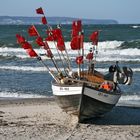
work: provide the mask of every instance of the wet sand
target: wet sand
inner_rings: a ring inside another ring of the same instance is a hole
[[[27,139],[35,140],[33,139],[42,140],[99,140],[140,140],[140,108],[134,107],[130,107],[118,106],[113,109],[110,113],[106,114],[103,118],[93,119],[81,124],[77,124],[77,117],[72,115],[68,115],[59,108],[53,98],[42,98],[38,99],[0,99],[0,140],[29,140]]]

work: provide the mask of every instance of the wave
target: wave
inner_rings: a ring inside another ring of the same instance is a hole
[[[4,92],[0,92],[0,99],[7,98],[43,98],[50,97],[52,96],[48,96],[36,94],[28,94],[17,92],[8,92],[4,91],[6,92],[2,91]],[[121,96],[120,101],[119,99],[118,105],[121,104],[119,105],[124,104],[125,105],[126,104],[133,105],[131,104],[136,105],[140,105],[139,100],[140,102],[140,96],[138,95],[128,95],[124,96]]]
[[[125,96],[121,96],[120,101],[119,99],[118,105],[121,105],[135,107],[140,107],[140,95],[127,95]]]
[[[16,92],[0,92],[0,98],[43,98],[48,96],[36,94],[28,94]]]
[[[140,26],[136,25],[133,25],[132,28],[137,29],[135,28],[140,28]]]
[[[140,49],[140,39],[136,39],[138,40],[125,41],[120,45],[120,49],[123,49],[132,48],[135,49],[133,48]]]
[[[120,101],[140,101],[140,96],[138,95],[124,95],[126,96],[121,96]]]
[[[110,61],[118,61],[131,62],[129,61],[136,62],[140,62],[140,49],[136,48],[127,48],[123,47],[124,42],[122,41],[106,41],[102,42],[99,42],[97,49],[98,53],[99,54],[96,54],[97,61],[101,62]],[[16,48],[2,47],[4,48],[0,48],[0,59],[9,58],[13,59],[14,58],[24,59],[28,59],[29,57],[26,53],[24,49],[20,48]],[[65,43],[67,50],[68,53],[71,59],[75,59],[75,55],[76,57],[78,55],[77,51],[71,50],[70,47],[70,42],[65,42]],[[50,47],[51,48],[54,55],[56,59],[59,59],[56,49],[56,47],[53,42],[48,42]],[[47,59],[49,58],[45,57],[45,50],[44,50],[40,48],[35,48],[35,50],[43,59]],[[87,54],[92,46],[92,44],[88,42],[85,42],[84,45],[85,50],[85,54]]]
[[[21,71],[27,71],[38,72],[42,72],[46,71],[46,68],[44,67],[37,67],[23,66],[0,66],[0,69],[3,70],[8,70]],[[53,69],[55,69],[54,67]]]
[[[40,67],[26,66],[0,66],[0,70],[7,70],[20,71],[24,71],[31,72],[29,71],[34,72],[47,72],[47,69],[44,67]],[[108,68],[96,68],[96,70],[103,73],[107,73],[108,72]],[[133,72],[140,72],[140,68],[132,68]],[[55,72],[56,72],[56,68],[54,67],[50,67],[51,70]],[[79,69],[77,68],[73,68],[73,71],[77,71]],[[59,68],[62,70],[63,72],[63,68]]]
[[[4,48],[0,48],[0,56],[2,57],[6,57],[4,58],[8,57],[12,57],[11,58],[15,57],[20,58],[27,58],[27,55],[23,49],[19,48],[14,48],[2,47]]]

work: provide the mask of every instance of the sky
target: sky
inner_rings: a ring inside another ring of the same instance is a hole
[[[35,14],[35,9],[42,7],[44,10],[46,16],[51,17],[49,16],[69,17],[83,18],[92,19],[112,19],[116,20],[121,24],[132,24],[130,23],[139,24],[140,22],[140,0],[0,0],[0,16],[39,16]]]

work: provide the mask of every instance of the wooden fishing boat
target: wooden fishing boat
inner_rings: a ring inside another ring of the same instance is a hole
[[[112,110],[112,109],[117,103],[122,93],[120,89],[118,84],[113,82],[113,79],[115,79],[116,74],[114,71],[113,74],[112,81],[106,80],[106,76],[111,80],[111,77],[109,78],[108,75],[104,75],[95,70],[94,73],[90,73],[86,72],[81,73],[81,80],[78,80],[70,78],[65,78],[66,81],[71,81],[69,82],[63,82],[63,84],[53,83],[52,82],[52,87],[53,93],[59,106],[65,111],[71,114],[75,114],[78,115],[79,121],[79,122],[83,122],[84,120],[89,119],[95,117],[99,117],[103,115]],[[130,68],[126,68],[129,70],[126,72],[128,77],[126,78],[126,75],[120,79],[121,78],[119,76],[117,82],[120,84],[131,84],[131,80],[127,79],[132,79],[132,74]],[[104,86],[107,84],[107,85],[106,89]],[[107,87],[110,86],[110,88]],[[129,72],[129,77],[128,75]]]
[[[121,96],[121,92],[119,88],[114,91],[106,91],[102,89],[97,89],[91,86],[86,85],[84,84],[83,86],[81,98],[80,103],[80,107],[78,116],[79,122],[83,122],[85,120],[90,119],[96,117],[100,117],[106,113],[112,110],[112,108],[116,105],[118,101]]]

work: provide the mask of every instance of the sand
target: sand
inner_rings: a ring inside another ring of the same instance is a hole
[[[37,99],[0,99],[0,140],[29,140],[27,139],[34,140],[140,140],[140,108],[121,107],[123,106],[116,107],[109,113],[102,118],[94,119],[81,124],[77,123],[77,117],[66,113],[61,110],[57,105],[53,98],[43,98]]]

